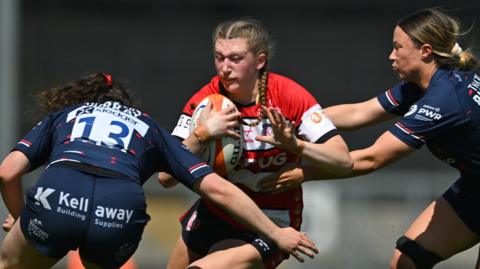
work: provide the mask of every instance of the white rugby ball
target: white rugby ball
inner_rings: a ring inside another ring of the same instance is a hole
[[[206,147],[205,151],[199,157],[206,162],[221,176],[225,176],[227,172],[232,170],[239,162],[241,158],[244,146],[244,140],[243,129],[241,125],[240,125],[233,130],[240,135],[240,138],[236,138],[228,136],[222,136],[222,137],[211,141]],[[213,104],[212,110],[217,112],[229,106],[233,106],[238,111],[234,103],[226,97],[220,94],[211,94],[202,100],[195,109],[192,115],[192,119],[190,127],[190,133],[194,130],[198,124],[200,115],[202,111],[209,103]]]

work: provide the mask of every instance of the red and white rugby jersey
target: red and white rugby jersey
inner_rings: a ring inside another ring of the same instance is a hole
[[[299,229],[302,221],[303,201],[301,187],[274,195],[258,192],[257,182],[261,179],[278,170],[288,163],[297,163],[301,161],[298,156],[281,150],[267,143],[260,142],[254,139],[258,135],[272,134],[270,123],[268,119],[263,119],[261,123],[256,126],[243,125],[245,142],[241,164],[233,171],[228,172],[227,177],[230,181],[235,183],[257,203],[272,220],[281,226],[292,226]],[[311,94],[304,88],[292,80],[277,74],[269,73],[267,91],[267,106],[278,108],[289,122],[295,122],[298,137],[310,142],[322,143],[337,134],[336,128],[323,112],[322,108]],[[214,93],[227,94],[220,86],[219,76],[216,76],[190,99],[185,106],[177,125],[172,134],[184,139],[189,135],[189,129],[193,112],[197,104],[207,96]],[[252,103],[246,107],[236,103],[244,122],[256,121],[262,105]],[[235,222],[221,211],[210,206],[210,209],[231,223]]]

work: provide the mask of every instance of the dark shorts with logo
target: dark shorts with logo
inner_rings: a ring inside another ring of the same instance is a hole
[[[480,182],[476,182],[472,179],[460,178],[442,195],[452,207],[457,214],[464,223],[468,226],[471,231],[480,236],[480,216],[478,208],[480,204]]]
[[[190,208],[180,220],[182,225],[182,238],[189,249],[202,256],[207,255],[211,248],[218,242],[229,239],[236,239],[241,240],[254,246],[262,256],[263,263],[267,269],[275,268],[288,256],[279,251],[275,243],[261,236],[254,233],[239,229],[226,222],[210,211],[200,199]]]
[[[146,212],[146,205],[143,189],[139,184],[131,180],[100,176],[66,167],[53,166],[44,171],[36,184],[29,189],[26,195],[26,206],[23,211],[20,220],[22,231],[26,238],[31,243],[43,254],[52,258],[61,258],[70,250],[79,249],[81,258],[104,268],[117,268],[127,261],[137,248],[145,226],[150,218]]]

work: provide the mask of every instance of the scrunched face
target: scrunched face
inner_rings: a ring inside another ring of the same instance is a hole
[[[392,67],[398,74],[401,79],[407,81],[413,82],[417,80],[419,75],[424,57],[424,52],[422,49],[422,47],[418,48],[408,35],[399,27],[397,26],[394,31],[393,36],[393,49],[388,58],[392,61]]]
[[[251,92],[255,89],[256,82],[258,78],[259,71],[265,64],[265,54],[255,55],[250,49],[246,38],[235,38],[233,39],[216,39],[214,51],[215,65],[216,71],[225,90],[234,95]]]

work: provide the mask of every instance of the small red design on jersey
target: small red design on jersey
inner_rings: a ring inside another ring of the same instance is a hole
[[[317,124],[321,122],[322,118],[321,114],[318,112],[314,112],[311,114],[311,118],[312,122],[317,123]]]

